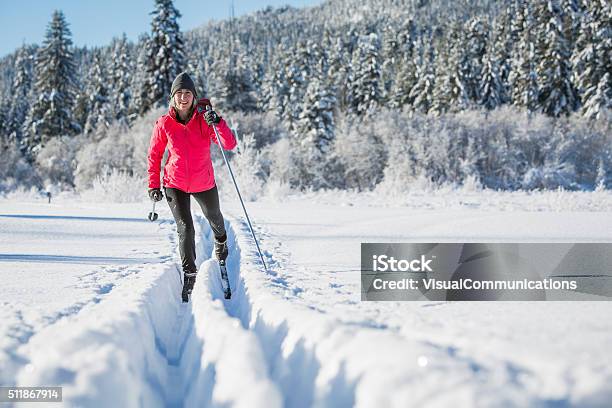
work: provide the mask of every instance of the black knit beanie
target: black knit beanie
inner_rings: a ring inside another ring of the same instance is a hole
[[[171,94],[170,98],[172,99],[175,93],[181,89],[185,89],[189,90],[193,93],[194,99],[197,95],[195,85],[193,81],[187,72],[182,72],[177,76],[173,82],[171,89]]]

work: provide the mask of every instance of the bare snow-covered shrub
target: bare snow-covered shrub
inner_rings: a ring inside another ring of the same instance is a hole
[[[36,157],[36,162],[40,176],[40,179],[44,180],[44,184],[59,184],[62,189],[67,188],[71,188],[74,184],[74,178],[75,160],[76,152],[79,148],[79,139],[74,137],[64,136],[50,139],[38,153]]]
[[[0,160],[0,192],[5,192],[20,188],[24,188],[29,189],[41,183],[36,172],[22,154],[16,145],[10,144],[2,153],[2,160]]]
[[[96,202],[112,202],[116,203],[137,202],[142,202],[146,197],[146,189],[142,186],[146,186],[146,181],[143,176],[130,174],[116,169],[105,169],[101,174],[94,177],[91,187],[80,192],[82,198],[87,201]]]
[[[277,201],[281,200],[294,192],[294,191],[288,183],[284,183],[277,179],[269,179],[265,185],[265,189],[264,194],[265,196]]]
[[[590,189],[600,184],[612,189],[612,123],[609,116],[603,116],[598,119],[589,120],[577,113],[562,121],[565,137],[570,143],[563,144],[563,158],[573,166],[575,174],[575,182],[582,188]]]
[[[148,164],[147,159],[151,136],[156,120],[167,111],[167,108],[163,107],[150,111],[142,117],[136,120],[131,126],[126,135],[126,139],[130,140],[133,150],[132,168],[131,170],[132,174],[146,176]]]
[[[598,183],[609,186],[612,181],[612,134],[609,123],[602,121],[589,121],[579,117],[553,119],[540,114],[527,115],[516,108],[503,107],[490,112],[471,110],[446,114],[437,117],[405,112],[401,114],[380,112],[376,119],[376,128],[385,130],[382,137],[388,158],[382,183],[376,190],[387,193],[409,191],[416,177],[425,177],[438,185],[463,185],[476,183],[487,188],[510,190],[522,189],[593,189]],[[341,152],[347,146],[339,146]]]
[[[38,187],[34,186],[28,187],[24,187],[23,185],[19,185],[11,190],[4,191],[0,191],[0,198],[7,199],[13,201],[21,201],[19,202],[33,201],[46,200],[47,198],[43,191]]]
[[[290,140],[287,138],[283,138],[263,149],[262,153],[263,169],[268,175],[268,182],[275,183],[281,185],[290,185],[292,176],[291,174],[291,170],[294,166]]]
[[[255,139],[253,134],[244,134],[242,137],[237,139],[237,145],[236,154],[233,155],[231,162],[232,169],[240,190],[243,199],[247,201],[253,201],[260,197],[263,193],[264,175],[262,171],[261,158],[261,153],[255,147]],[[230,179],[224,183],[225,189],[229,186],[234,189],[233,184]],[[216,178],[220,178],[221,175],[217,174]],[[224,171],[224,175],[228,173]],[[231,177],[227,176],[228,180]]]
[[[338,118],[333,147],[333,155],[343,167],[345,182],[344,188],[356,188],[362,191],[373,189],[383,178],[383,170],[386,164],[386,151],[382,141],[383,128],[378,126],[383,123],[375,117],[367,119],[361,119],[351,115]]]
[[[273,143],[288,136],[285,128],[281,122],[272,111],[261,113],[257,112],[253,113],[245,113],[241,111],[236,112],[229,112],[225,115],[225,119],[229,127],[233,130],[235,134],[253,134],[254,140],[254,148],[260,149],[265,146]]]
[[[376,187],[377,193],[387,196],[394,196],[406,193],[410,188],[410,184],[414,181],[417,176],[416,171],[418,170],[416,157],[418,146],[409,141],[418,137],[416,131],[411,126],[417,122],[407,120],[407,116],[401,115],[399,112],[389,111],[384,121],[387,130],[382,135],[382,140],[387,151],[387,164],[383,171],[383,179]]]
[[[77,165],[75,175],[75,183],[78,190],[81,191],[85,190],[92,186],[93,181],[99,176],[105,176],[112,170],[117,170],[124,173],[133,174],[134,162],[134,146],[132,141],[128,134],[128,128],[122,124],[114,123],[107,131],[104,137],[98,141],[94,141],[84,144],[83,148],[79,150],[76,157]]]
[[[110,171],[115,170],[128,175],[133,175],[139,178],[144,178],[147,173],[147,160],[150,138],[156,119],[164,113],[165,108],[159,108],[136,120],[130,128],[119,122],[115,122],[102,134],[100,140],[90,140],[84,143],[82,148],[78,151],[76,159],[77,163],[75,174],[75,183],[78,191],[83,191],[89,189],[97,176],[107,176]],[[146,188],[146,183],[139,188]]]
[[[482,190],[482,185],[479,180],[477,176],[473,175],[469,175],[471,176],[467,176],[463,183],[462,187],[463,191],[468,192],[477,192]]]
[[[467,121],[471,129],[478,128],[482,129],[479,140],[473,142],[477,153],[476,168],[481,183],[487,187],[497,189],[515,189],[520,187],[521,174],[524,173],[527,163],[525,155],[515,142],[517,123],[517,117],[520,113],[516,109],[505,106],[492,111],[488,111],[484,116],[481,111],[475,115],[471,112],[465,112],[459,116]],[[470,120],[471,116],[481,120],[481,124]]]

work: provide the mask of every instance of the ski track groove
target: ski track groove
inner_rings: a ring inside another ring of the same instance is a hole
[[[230,316],[239,320],[243,330],[254,333],[266,360],[268,375],[281,391],[284,406],[299,407],[309,407],[315,405],[326,405],[324,400],[317,401],[317,386],[316,381],[321,369],[321,363],[315,352],[315,348],[308,339],[299,333],[290,333],[290,326],[285,318],[281,318],[279,323],[267,322],[261,315],[263,311],[255,308],[250,296],[242,273],[267,274],[268,281],[291,292],[294,298],[304,289],[290,286],[285,278],[279,276],[272,268],[280,266],[269,252],[263,251],[268,270],[263,269],[246,223],[233,217],[227,217],[226,228],[231,249],[228,261],[228,273],[232,290],[232,300],[223,302],[226,313]],[[329,380],[331,387],[331,397],[340,398],[341,405],[354,406],[356,381],[350,381],[345,377],[344,363],[341,363],[336,375]],[[244,270],[245,263],[242,257],[243,249],[248,258],[255,260],[255,265],[249,263],[248,270]],[[216,294],[217,299],[222,299],[222,291],[219,282]],[[235,226],[239,232],[234,231]],[[250,248],[249,254],[245,252]],[[312,310],[318,313],[322,311]]]
[[[270,339],[249,327],[251,304],[246,293],[244,280],[240,276],[240,250],[231,222],[226,222],[229,242],[233,249],[228,260],[228,269],[232,290],[232,299],[224,300],[220,279],[220,273],[217,262],[205,255],[212,253],[212,234],[205,219],[196,214],[196,248],[199,274],[190,302],[186,304],[179,304],[175,311],[174,324],[169,333],[159,330],[155,315],[151,315],[157,352],[166,360],[166,380],[159,384],[152,376],[150,381],[154,387],[159,386],[164,405],[175,407],[202,405],[225,405],[223,400],[215,401],[215,380],[219,381],[216,364],[208,364],[203,371],[200,363],[208,352],[205,346],[208,337],[217,333],[204,331],[203,337],[198,331],[198,326],[211,316],[202,316],[199,308],[194,304],[203,301],[222,313],[221,318],[231,327],[235,336],[246,336],[247,340],[257,350],[250,350],[261,356],[265,366],[265,378],[263,386],[265,405],[270,407],[288,405],[300,407],[311,405],[319,366],[317,360],[306,348],[304,339],[299,340],[291,354],[276,361],[274,355],[282,356],[282,343],[288,334],[287,325],[267,329]],[[190,398],[195,390],[204,381],[206,390],[204,397],[196,400]],[[281,278],[277,278],[279,286],[287,287],[287,283]],[[270,396],[271,389],[281,399],[275,400],[274,395]],[[263,406],[264,399],[260,398],[260,403],[252,406]],[[173,289],[178,295],[179,286],[175,284]],[[195,343],[197,347],[195,351],[188,346]],[[196,362],[196,366],[189,367],[189,362]],[[256,375],[263,374],[255,368]],[[233,353],[229,349],[223,353]],[[251,356],[243,356],[247,361]],[[181,302],[177,295],[176,301]],[[271,256],[266,254],[270,261]]]
[[[236,337],[248,335],[249,331],[241,327],[237,320],[219,303],[223,297],[220,281],[220,276],[217,262],[210,259],[212,248],[212,235],[206,220],[202,217],[195,215],[197,266],[199,271],[194,290],[189,303],[182,303],[180,299],[181,275],[180,266],[175,263],[177,274],[172,280],[172,287],[175,309],[171,311],[173,324],[168,328],[163,318],[149,312],[155,340],[155,351],[160,354],[165,361],[166,367],[161,379],[152,374],[148,375],[148,380],[152,387],[159,389],[163,406],[172,407],[195,406],[223,406],[227,405],[250,406],[247,398],[234,400],[224,392],[217,393],[216,388],[225,388],[230,387],[237,374],[228,370],[224,354],[240,352],[240,347],[234,351],[227,349],[216,355],[210,355],[206,345],[215,341],[214,336],[224,336],[226,341]],[[279,393],[276,387],[264,378],[261,390],[254,392],[259,395],[252,406],[265,406],[273,407],[281,405],[275,397]],[[230,335],[216,333],[209,321],[211,317],[202,312],[216,309],[215,326],[222,322],[224,332],[229,326]],[[251,368],[247,362],[245,369],[253,369],[251,375],[257,377],[261,375],[256,364]],[[162,275],[154,285],[167,285],[168,275]],[[263,355],[263,350],[258,346],[259,350],[246,350],[252,353]],[[240,358],[247,361],[253,357],[249,355]],[[223,372],[222,384],[218,384],[221,380],[219,370]],[[233,286],[233,300],[237,300]],[[247,338],[248,343],[253,344],[252,339]],[[245,375],[243,370],[239,375]],[[219,368],[220,361],[223,366]]]

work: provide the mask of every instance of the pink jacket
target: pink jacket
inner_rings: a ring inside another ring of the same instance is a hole
[[[151,138],[148,156],[148,168],[149,188],[160,188],[160,173],[161,163],[165,149],[168,148],[168,158],[164,168],[163,187],[174,188],[190,193],[208,190],[215,186],[214,172],[210,155],[211,141],[218,143],[212,126],[208,125],[197,107],[211,105],[207,99],[200,99],[193,115],[186,125],[181,124],[176,118],[175,110],[170,108],[169,113],[160,117],[155,124]],[[224,120],[223,119],[216,125],[224,149],[231,150],[236,146],[236,139]]]

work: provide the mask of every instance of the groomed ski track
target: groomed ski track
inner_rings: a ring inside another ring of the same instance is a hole
[[[21,369],[15,385],[60,384],[64,386],[64,402],[71,406],[182,407],[223,406],[248,407],[373,406],[382,403],[386,406],[404,405],[408,398],[416,403],[430,400],[430,395],[419,395],[413,388],[420,375],[416,362],[425,347],[431,356],[431,346],[406,347],[401,337],[366,327],[341,324],[315,310],[293,302],[291,298],[293,291],[274,269],[276,261],[269,253],[263,254],[271,268],[268,275],[261,266],[246,224],[229,216],[226,224],[231,251],[228,260],[228,272],[232,289],[232,299],[224,300],[217,262],[206,256],[212,253],[212,234],[204,218],[196,215],[196,248],[200,262],[198,276],[190,304],[180,302],[181,274],[175,258],[157,265],[147,265],[147,272],[159,274],[144,290],[134,293],[134,285],[124,281],[116,286],[94,305],[73,317],[72,321],[53,324],[37,333],[20,350],[36,370]],[[170,239],[174,241],[172,221],[160,220]],[[386,352],[379,356],[374,350],[379,347],[397,350],[392,359]],[[458,360],[454,365],[464,366],[467,377],[472,370],[468,363]],[[407,370],[398,360],[414,366],[414,370]],[[287,297],[278,296],[279,290],[288,293]],[[445,370],[437,371],[441,381]],[[63,331],[70,324],[73,330]]]
[[[291,257],[277,248],[273,253],[263,252],[270,271],[264,272],[246,223],[226,213],[230,255],[227,263],[233,299],[224,300],[217,263],[211,259],[212,235],[205,219],[195,214],[199,272],[190,304],[183,304],[180,299],[181,279],[177,258],[146,266],[146,273],[155,275],[145,286],[124,281],[116,285],[95,304],[75,316],[73,321],[54,324],[35,334],[21,350],[36,371],[20,370],[16,385],[59,384],[64,385],[64,402],[71,406],[181,407],[224,406],[246,407],[411,406],[572,406],[572,398],[550,399],[550,390],[529,369],[502,355],[486,360],[463,352],[444,343],[410,334],[410,330],[395,331],[383,325],[341,322],[314,306],[303,302],[295,295],[301,291],[284,279],[279,260]],[[162,218],[159,228],[175,243],[173,222]],[[595,392],[596,400],[582,400],[589,406],[596,406],[608,396]],[[263,248],[275,247],[274,240],[259,230],[259,236],[269,240]],[[439,307],[444,304],[432,303],[427,306]]]

